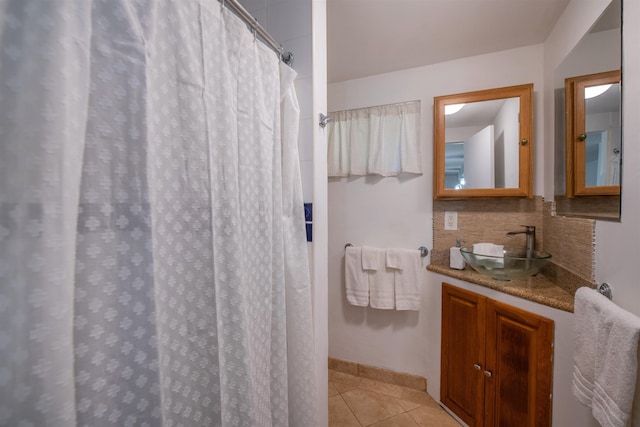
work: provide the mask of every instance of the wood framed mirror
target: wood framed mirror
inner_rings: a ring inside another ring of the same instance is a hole
[[[533,184],[533,84],[521,85],[434,97],[434,199],[458,199],[482,197],[531,197]]]
[[[599,138],[591,138],[583,131],[576,132],[573,128],[575,124],[583,120],[574,120],[574,100],[572,84],[579,81],[582,86],[598,85],[591,81],[592,77],[605,76],[614,69],[616,74],[622,67],[622,0],[612,0],[607,4],[598,6],[603,8],[601,14],[590,18],[591,25],[581,27],[585,33],[575,40],[575,45],[557,65],[554,71],[553,81],[554,93],[554,199],[556,206],[556,215],[561,216],[612,221],[620,221],[621,205],[622,180],[614,180],[618,185],[587,185],[594,183],[593,170],[603,171],[602,162],[607,157],[594,156],[594,152],[601,152],[599,147],[596,151],[594,141]],[[585,177],[584,184],[576,187],[575,154],[572,134],[577,136],[584,134],[589,145],[580,143],[587,152],[584,158],[585,171],[578,174]],[[614,146],[608,153],[610,162],[618,165],[618,176],[620,177],[625,142],[621,140],[620,152],[616,154]],[[623,87],[618,84],[613,89],[619,89],[621,98]],[[593,159],[587,169],[587,158]],[[609,170],[616,176],[615,168]],[[619,156],[619,165],[614,156]],[[589,179],[586,170],[591,170]],[[587,106],[587,115],[591,106]],[[622,118],[622,109],[618,113]],[[601,96],[609,97],[612,93]],[[612,80],[618,79],[615,74]]]
[[[615,70],[607,72],[569,78],[565,79],[566,119],[566,194],[568,198],[580,196],[620,196],[621,144],[621,71]]]

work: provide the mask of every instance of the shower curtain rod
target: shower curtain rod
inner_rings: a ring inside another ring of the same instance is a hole
[[[279,54],[281,60],[286,64],[291,66],[293,61],[293,55],[291,52],[285,51],[281,44],[277,42],[259,22],[236,0],[219,0],[222,6],[227,6],[248,24],[274,51]]]

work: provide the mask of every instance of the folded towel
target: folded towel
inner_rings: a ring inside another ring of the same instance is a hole
[[[477,256],[476,259],[480,261],[483,261],[483,265],[487,268],[504,268],[504,246],[491,243],[478,243],[472,245],[472,252],[477,255],[481,255],[488,256],[487,258],[481,256]],[[488,258],[490,257],[499,257],[497,258]]]
[[[585,287],[581,287],[575,292],[574,307],[574,328],[575,332],[573,377],[572,386],[572,392],[579,401],[590,407],[592,402],[595,372],[595,361],[597,354],[597,341],[598,329],[602,311],[601,298],[607,298]]]
[[[419,310],[420,306],[420,286],[422,282],[422,264],[419,250],[399,249],[387,249],[387,267],[398,266],[402,267],[394,267],[395,299],[395,304],[396,310]]]
[[[576,292],[574,309],[576,334],[574,361],[573,394],[583,403],[592,407],[592,413],[603,427],[625,427],[630,417],[637,378],[638,356],[638,347],[640,335],[640,318],[624,310],[603,296],[589,288],[583,287]]]
[[[638,362],[638,346],[640,335],[640,318],[624,310],[601,295],[606,307],[602,313],[597,343],[595,369],[594,391],[592,402],[592,413],[603,427],[622,427],[626,426],[631,414],[634,394],[636,386]]]
[[[362,246],[362,267],[368,275],[369,281],[369,302],[371,307],[381,309],[393,309],[395,305],[394,299],[394,271],[386,267],[386,249]]]
[[[504,257],[504,246],[491,243],[478,243],[472,245],[473,249],[472,250],[474,254],[499,257]]]
[[[386,265],[388,268],[399,269],[401,270],[403,267],[403,260],[405,249],[388,248],[386,251]]]
[[[347,247],[345,253],[345,271],[346,293],[347,301],[351,304],[357,306],[369,306],[369,288],[368,273],[362,269],[362,249],[359,247]]]
[[[385,256],[385,250],[380,248],[373,247],[367,246],[362,246],[362,269],[367,270],[377,270],[384,269],[386,261]]]

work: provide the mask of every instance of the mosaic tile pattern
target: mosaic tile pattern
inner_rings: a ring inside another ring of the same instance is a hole
[[[590,219],[570,218],[555,215],[554,202],[543,202],[542,196],[529,199],[490,199],[447,201],[434,201],[433,212],[433,226],[434,240],[429,270],[494,289],[566,311],[573,311],[573,297],[577,289],[582,286],[595,287],[594,275],[595,269],[595,221]],[[463,239],[463,246],[481,242],[490,242],[504,245],[508,248],[525,247],[524,235],[506,236],[507,232],[521,229],[523,224],[536,226],[536,248],[552,253],[553,259],[537,277],[510,281],[506,284],[476,273],[468,267],[461,271],[449,269],[449,248],[455,245],[456,239]],[[444,211],[454,211],[458,213],[458,230],[444,230]]]

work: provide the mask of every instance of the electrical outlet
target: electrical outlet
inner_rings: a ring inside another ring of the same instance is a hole
[[[457,224],[457,212],[453,211],[445,211],[444,218],[444,229],[447,230],[456,230],[458,229]]]

